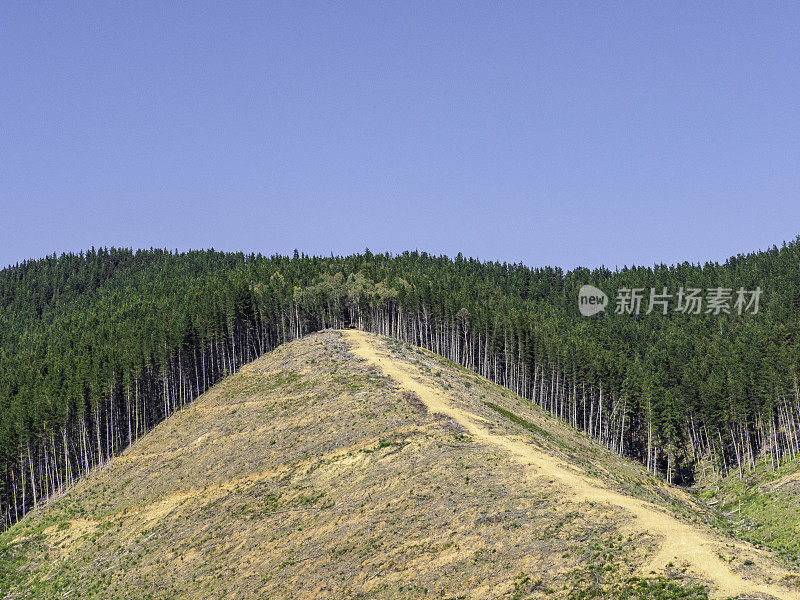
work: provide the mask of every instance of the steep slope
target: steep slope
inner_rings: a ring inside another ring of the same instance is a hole
[[[326,331],[283,346],[243,368],[158,427],[63,498],[30,516],[0,537],[0,589],[6,598],[543,598],[564,597],[653,598],[723,596],[800,598],[797,579],[760,550],[715,534],[700,523],[707,517],[690,497],[648,476],[641,467],[611,454],[518,397],[431,353],[361,332]]]
[[[475,407],[465,407],[463,401],[450,398],[435,386],[419,378],[414,368],[381,352],[373,337],[353,331],[347,333],[354,346],[354,354],[375,365],[407,389],[418,393],[431,411],[447,416],[462,426],[479,442],[505,450],[510,457],[526,467],[536,476],[553,478],[564,487],[564,498],[572,501],[599,502],[622,509],[634,517],[635,521],[628,526],[630,531],[654,534],[660,538],[656,552],[644,562],[654,569],[662,569],[677,562],[694,570],[710,583],[716,593],[730,596],[756,593],[784,595],[773,586],[752,582],[749,574],[735,572],[721,550],[733,548],[737,554],[750,554],[752,549],[740,543],[735,544],[697,526],[687,524],[650,503],[610,489],[602,480],[570,468],[568,462],[556,458],[525,440],[510,435],[505,431],[499,434],[492,431],[491,422],[486,420]],[[510,416],[507,409],[498,411],[516,421],[524,421],[519,415],[527,407],[517,406]],[[680,495],[677,491],[671,490],[670,495]],[[786,572],[787,580],[792,581],[792,576]],[[791,597],[795,594],[785,590],[787,596]],[[688,497],[683,499],[687,503],[691,503]],[[752,565],[754,560],[744,559]]]

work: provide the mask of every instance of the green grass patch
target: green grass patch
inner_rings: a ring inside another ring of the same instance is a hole
[[[713,500],[718,501],[714,507],[713,524],[720,529],[743,540],[774,549],[789,565],[800,566],[800,482],[791,478],[800,468],[797,457],[774,470],[760,462],[755,470],[747,473],[741,478],[738,473],[732,473],[721,480],[718,489],[707,489],[696,494],[706,502]],[[777,480],[788,478],[782,486]]]

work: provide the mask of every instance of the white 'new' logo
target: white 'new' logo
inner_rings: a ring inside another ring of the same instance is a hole
[[[582,285],[579,291],[578,298],[578,306],[580,313],[584,316],[591,316],[600,312],[604,311],[608,303],[608,296],[601,290],[591,285]]]

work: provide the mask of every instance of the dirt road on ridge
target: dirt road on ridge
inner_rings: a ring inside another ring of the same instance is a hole
[[[349,330],[344,332],[354,355],[374,365],[404,388],[416,393],[432,412],[445,415],[463,427],[479,442],[502,449],[524,466],[545,472],[565,485],[574,494],[573,501],[587,500],[606,503],[623,509],[634,515],[627,527],[659,536],[660,548],[645,570],[662,569],[670,562],[688,562],[696,573],[712,582],[711,597],[724,598],[743,595],[766,594],[785,600],[800,600],[800,593],[775,584],[758,583],[735,573],[718,554],[725,544],[710,531],[681,521],[649,503],[606,488],[601,481],[579,473],[547,453],[516,437],[491,433],[483,418],[459,408],[441,391],[417,380],[424,375],[412,366],[393,358],[378,349],[378,337],[356,330]]]

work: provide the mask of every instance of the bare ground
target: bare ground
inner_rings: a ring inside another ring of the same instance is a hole
[[[634,464],[609,453],[516,396],[435,355],[385,338],[354,332],[325,331],[285,345],[242,369],[162,424],[58,502],[33,514],[0,537],[0,596],[7,598],[188,598],[649,598],[648,581],[679,586],[684,598],[704,598],[696,584],[710,583],[714,597],[800,598],[791,576],[761,551],[716,535],[695,523],[704,517],[690,497],[655,480]],[[488,402],[529,420],[535,431],[525,430],[488,407]]]
[[[712,584],[714,597],[726,597],[759,594],[765,594],[786,600],[800,598],[798,592],[778,585],[755,581],[732,570],[724,556],[733,544],[738,550],[752,554],[758,551],[739,541],[733,542],[699,526],[687,524],[649,503],[608,489],[600,480],[578,472],[546,452],[517,437],[492,433],[485,419],[465,410],[439,389],[425,382],[420,373],[407,363],[394,359],[386,352],[380,350],[381,343],[377,337],[360,331],[351,330],[346,333],[352,347],[352,352],[369,363],[377,365],[382,372],[399,382],[402,387],[415,392],[432,412],[445,415],[463,427],[479,442],[502,449],[537,475],[546,474],[555,478],[567,488],[572,500],[586,500],[597,501],[624,509],[632,517],[625,526],[625,530],[641,532],[658,537],[658,550],[641,568],[646,571],[661,570],[670,562],[684,563]],[[773,578],[787,576],[787,572],[774,564],[769,569]],[[763,562],[769,563],[768,557],[761,557]]]

